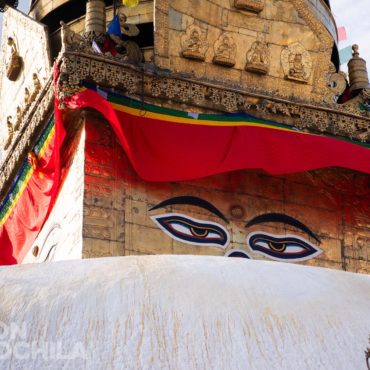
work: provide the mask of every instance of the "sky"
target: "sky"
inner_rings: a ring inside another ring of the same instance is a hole
[[[370,24],[369,20],[370,0],[354,0],[353,2],[348,0],[331,0],[331,7],[338,27],[344,26],[347,34],[347,40],[339,43],[339,49],[340,49],[353,44],[358,44],[359,48],[360,56],[364,58],[367,62],[368,67],[368,71],[370,74]]]
[[[331,0],[331,5],[338,27],[345,26],[348,39],[345,41],[340,42],[339,47],[340,49],[353,44],[356,43],[360,46],[360,55],[367,61],[369,74],[370,72],[370,25],[368,13],[369,14],[370,0],[353,0],[353,2],[348,0]],[[18,9],[28,12],[30,0],[20,0]],[[347,66],[343,66],[344,71]],[[0,26],[1,24],[1,18],[0,20]]]

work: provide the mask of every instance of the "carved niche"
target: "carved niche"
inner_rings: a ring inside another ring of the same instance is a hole
[[[187,28],[186,33],[182,36],[181,40],[182,52],[182,56],[185,58],[201,61],[205,61],[205,54],[208,48],[208,43],[207,45],[205,33],[200,27],[195,25],[191,25],[191,26]]]
[[[8,37],[7,41],[8,51],[7,50],[8,55],[6,63],[6,74],[7,78],[11,81],[16,81],[21,71],[23,62],[18,52],[18,49],[14,40],[12,37]]]
[[[213,59],[213,63],[227,67],[232,67],[236,64],[235,58],[237,49],[234,41],[232,37],[224,32],[215,43],[214,48],[215,54]]]
[[[235,8],[242,10],[247,10],[256,13],[258,13],[262,11],[264,7],[264,1],[262,0],[235,0],[234,4]]]
[[[261,41],[255,41],[252,45],[250,49],[247,53],[247,60],[245,68],[247,71],[260,74],[267,74],[269,69],[270,61],[269,50],[267,44]]]
[[[286,78],[295,81],[303,83],[307,83],[312,72],[312,60],[310,54],[300,43],[296,42],[284,48],[281,54],[281,62],[284,73]]]

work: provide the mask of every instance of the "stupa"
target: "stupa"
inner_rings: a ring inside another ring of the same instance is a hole
[[[370,88],[365,60],[360,57],[361,48],[354,44],[348,77],[340,71],[337,28],[328,0],[181,0],[102,1],[32,0],[28,16],[17,10],[14,3],[2,4],[4,11],[0,80],[0,116],[2,135],[0,185],[0,264],[28,266],[2,267],[0,273],[12,283],[2,289],[6,295],[18,285],[10,277],[23,270],[20,294],[11,294],[3,313],[19,324],[22,316],[14,307],[27,301],[26,282],[37,281],[44,272],[55,283],[50,265],[72,277],[57,288],[71,290],[73,277],[93,276],[94,269],[108,275],[103,284],[130,278],[130,268],[144,263],[143,276],[162,273],[167,294],[172,291],[170,265],[179,266],[174,278],[185,279],[202,265],[214,288],[217,278],[214,267],[232,279],[247,279],[243,290],[256,284],[245,268],[271,270],[273,276],[297,281],[302,273],[311,302],[329,292],[318,286],[334,287],[333,276],[348,282],[337,301],[349,309],[344,297],[352,291],[363,326],[355,323],[353,314],[348,327],[339,322],[338,339],[321,363],[326,365],[338,351],[344,351],[356,334],[361,342],[337,363],[352,364],[359,347],[365,349],[370,328],[368,300],[360,298],[369,291],[370,248]],[[160,368],[187,368],[191,357],[195,369],[214,365],[193,341],[191,354],[165,355],[176,347],[162,342],[163,357],[153,360],[144,356],[123,368]],[[36,293],[38,303],[29,311],[40,320],[44,303],[57,302],[47,313],[47,329],[64,330],[62,309],[57,297]],[[72,314],[74,324],[86,314],[94,326],[101,318],[84,305],[84,291],[81,287],[80,308]],[[278,362],[289,344],[282,330],[283,346],[273,343],[275,368],[288,368],[289,360]],[[266,369],[268,361],[259,361],[266,345],[253,357],[256,342],[240,357]],[[222,315],[219,311],[206,326],[215,337],[217,322]],[[156,256],[78,261],[70,260],[143,255]],[[308,342],[297,345],[300,352],[317,333],[317,328],[305,336]],[[310,364],[291,355],[292,368]],[[151,305],[142,318],[132,320],[135,328],[152,313]],[[329,302],[322,300],[316,306],[321,322],[327,317],[318,312]],[[129,288],[119,285],[109,294],[125,294]],[[39,327],[26,315],[29,333]],[[277,321],[271,326],[262,319],[264,328],[271,336]],[[223,304],[211,288],[210,298],[217,305]],[[97,308],[109,313],[109,305],[97,303]],[[303,327],[298,324],[291,330],[295,337]],[[133,329],[133,349],[140,342]],[[270,306],[257,302],[267,315]],[[229,273],[230,265],[241,270],[236,274]],[[363,351],[358,354],[359,363],[365,364]],[[226,353],[220,355],[219,363],[226,364]],[[166,304],[157,297],[150,305]],[[182,340],[188,332],[181,330],[181,344],[191,343]],[[140,296],[138,307],[145,305],[145,296]],[[149,340],[154,334],[153,329],[142,338]],[[330,348],[326,337],[321,337],[325,348]],[[115,367],[118,363],[101,354],[107,360]],[[196,304],[190,293],[187,304]],[[121,263],[124,273],[114,271]],[[181,294],[187,295],[186,287],[181,285]],[[48,330],[46,338],[57,339]],[[227,291],[224,280],[219,291]],[[65,295],[66,302],[78,302]],[[46,266],[26,265],[49,262]],[[279,262],[300,263],[301,267]],[[326,271],[317,267],[346,271]],[[226,324],[219,333],[231,329]],[[174,258],[156,255],[182,255]],[[190,332],[200,334],[189,324]],[[32,366],[43,366],[39,359]],[[182,313],[176,305],[174,315]],[[229,350],[236,356],[237,346]],[[89,288],[98,287],[98,279]],[[317,283],[317,295],[312,295]]]

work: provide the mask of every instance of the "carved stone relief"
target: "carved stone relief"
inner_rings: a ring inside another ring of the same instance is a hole
[[[8,55],[6,63],[6,74],[7,78],[11,81],[16,81],[18,78],[22,68],[23,62],[18,52],[18,49],[15,41],[12,37],[8,37],[7,42],[8,48],[7,53],[8,51]]]
[[[7,150],[10,146],[13,140],[14,133],[14,129],[13,125],[12,118],[13,117],[9,116],[7,118],[7,127],[8,135],[7,139],[4,144],[4,149]]]
[[[11,115],[13,124],[14,132],[13,142],[16,141],[18,136],[23,135],[23,127],[28,115],[31,114],[32,109],[25,109],[25,99],[30,107],[35,103],[41,93],[41,86],[35,89],[35,81],[32,73],[37,73],[37,78],[39,81],[40,85],[44,86],[52,71],[51,66],[51,61],[49,53],[50,49],[47,30],[45,26],[24,14],[12,8],[8,8],[3,17],[3,37],[1,41],[0,64],[0,120],[6,128],[7,118]],[[3,152],[1,161],[5,160],[6,156]],[[13,143],[9,147],[9,151],[12,152]],[[3,131],[6,140],[6,129]],[[28,94],[24,91],[27,86]],[[40,111],[39,104],[37,110]]]
[[[221,35],[214,45],[215,54],[213,59],[213,63],[227,67],[233,67],[235,64],[235,59],[237,48],[235,42],[231,36],[225,33]]]
[[[252,12],[258,13],[262,11],[264,7],[264,1],[262,0],[235,0],[234,6],[238,9],[251,11]]]
[[[245,69],[250,72],[262,74],[266,74],[268,73],[270,61],[269,60],[270,56],[269,55],[269,50],[267,44],[261,41],[255,41],[247,53],[247,60]]]
[[[310,76],[312,72],[312,66],[313,66],[311,57],[309,53],[301,44],[297,42],[290,45],[283,49],[281,56],[281,62],[284,72],[286,78],[292,80],[303,83],[307,83]]]
[[[205,54],[208,48],[208,43],[207,45],[205,33],[200,27],[195,25],[191,25],[186,31],[186,33],[182,36],[181,40],[182,50],[182,56],[185,58],[201,61],[205,61]]]

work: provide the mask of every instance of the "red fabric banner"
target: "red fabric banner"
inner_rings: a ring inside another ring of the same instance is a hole
[[[58,140],[60,136],[56,132],[56,127],[52,121],[51,126],[46,134],[40,148],[39,155],[35,154],[34,151],[30,153],[20,172],[20,176],[14,184],[14,188],[10,193],[3,204],[2,217],[0,229],[0,265],[20,263],[23,259],[35,240],[55,202],[59,188],[59,147]]]
[[[54,119],[49,122],[32,151],[28,154],[28,158],[24,163],[8,194],[2,202],[0,209],[0,265],[6,265],[20,263],[30,249],[52,209],[56,201],[60,186],[60,148],[65,136],[61,113],[57,107],[58,102],[56,99]]]
[[[125,150],[133,166],[141,178],[151,181],[181,181],[204,177],[214,174],[242,169],[259,169],[274,175],[306,171],[326,167],[341,167],[370,173],[370,149],[359,145],[329,137],[255,125],[247,126],[221,126],[206,124],[185,124],[148,118],[144,110],[137,116],[118,109],[116,104],[114,109],[111,103],[92,90],[87,89],[72,97],[67,106],[73,109],[89,107],[101,112],[111,124],[119,141]]]

